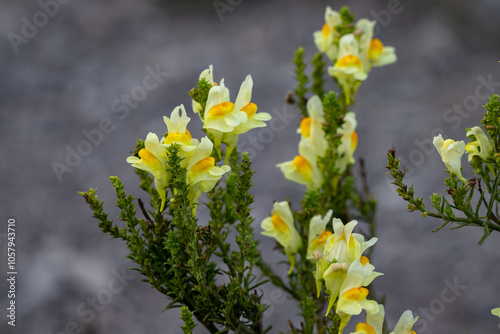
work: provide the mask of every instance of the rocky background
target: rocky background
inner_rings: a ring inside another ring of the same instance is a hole
[[[213,63],[217,80],[223,77],[235,95],[247,73],[254,78],[254,99],[260,109],[276,116],[284,113],[284,95],[294,87],[291,58],[299,45],[305,47],[307,59],[316,52],[311,34],[322,27],[325,5],[338,9],[347,2],[359,18],[378,19],[379,36],[385,44],[397,47],[398,63],[374,70],[360,88],[356,106],[359,140],[356,156],[366,159],[370,187],[379,200],[377,242],[373,263],[386,275],[375,280],[376,293],[386,295],[388,320],[392,327],[405,309],[411,309],[422,317],[416,328],[417,333],[500,333],[500,320],[489,313],[492,308],[500,306],[499,234],[493,235],[481,247],[477,244],[482,232],[474,228],[430,233],[439,223],[406,211],[405,203],[396,196],[385,175],[386,151],[394,144],[405,161],[419,197],[443,190],[444,165],[430,143],[437,131],[456,139],[465,139],[465,128],[480,124],[487,89],[500,93],[500,19],[500,2],[494,0],[306,1],[174,1],[86,0],[32,1],[4,0],[0,2],[0,140],[2,147],[0,202],[3,226],[0,230],[1,268],[5,275],[7,218],[14,217],[17,222],[17,320],[15,329],[6,324],[7,288],[5,279],[0,283],[1,333],[131,333],[180,333],[179,309],[160,312],[169,301],[147,285],[131,267],[124,242],[102,235],[78,191],[98,186],[100,198],[107,201],[106,209],[116,216],[114,193],[107,176],[119,175],[132,195],[141,196],[135,174],[125,161],[137,138],[144,138],[150,130],[160,134],[166,130],[161,118],[180,104],[191,105],[187,93],[203,69]],[[267,137],[258,130],[252,135],[262,136],[258,146],[246,146],[254,150],[256,235],[267,260],[285,274],[287,267],[277,263],[285,258],[272,250],[275,241],[260,235],[259,222],[269,214],[273,201],[288,198],[297,206],[304,188],[285,180],[275,164],[295,157],[299,138],[295,132],[300,120],[298,111],[288,106],[291,115],[286,128]],[[297,306],[265,285],[264,292],[270,306],[264,323],[273,325],[273,333],[287,330],[287,318],[298,324]],[[54,162],[64,163],[69,151],[80,149],[86,154],[58,178],[54,170]],[[145,75],[158,68],[162,73],[158,86],[139,96]],[[125,269],[122,291],[110,294],[103,290]],[[85,132],[104,130],[103,137],[90,147],[84,147]],[[107,302],[92,311],[86,304],[99,297]],[[140,97],[124,109],[124,102],[131,93]],[[222,13],[213,4],[230,6]],[[206,210],[200,209],[201,220],[206,222]],[[472,177],[471,169],[465,169],[464,177]],[[194,116],[191,130],[200,124]],[[50,15],[40,14],[43,5]],[[196,333],[207,332],[198,326]]]

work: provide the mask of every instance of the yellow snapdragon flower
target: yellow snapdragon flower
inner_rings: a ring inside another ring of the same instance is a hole
[[[355,113],[351,112],[347,112],[344,118],[344,122],[338,132],[341,136],[341,142],[338,148],[338,154],[339,158],[336,162],[336,166],[342,174],[347,168],[347,166],[351,165],[355,163],[354,154],[357,147],[358,141],[358,136],[356,131],[355,131],[357,124]]]
[[[377,38],[373,38],[373,32],[376,22],[365,19],[360,19],[356,24],[356,29],[362,33],[359,37],[361,52],[361,57],[366,72],[368,73],[372,67],[378,67],[391,64],[397,61],[397,57],[395,53],[395,48],[390,46],[386,46]]]
[[[211,157],[211,154],[213,150],[213,143],[206,137],[204,137],[190,158],[187,167],[187,183],[190,184],[188,197],[193,204],[197,203],[200,196],[203,192],[207,192],[213,189],[216,184],[225,173],[229,172],[231,168],[227,165],[219,166],[215,166],[215,158]]]
[[[323,123],[325,122],[324,115],[324,111],[321,99],[316,94],[307,100],[307,110],[309,117],[303,118],[296,132],[301,134],[302,138],[308,139],[317,156],[321,157],[325,155],[328,145],[323,128]]]
[[[366,299],[369,293],[369,290],[362,286],[365,278],[363,265],[357,260],[350,265],[340,291],[336,312],[343,317],[348,319],[353,315],[357,315],[361,313],[363,309],[369,314],[375,314],[379,312],[379,306],[376,301]]]
[[[237,137],[234,133],[234,129],[242,123],[246,123],[248,118],[246,113],[243,111],[235,109],[235,105],[230,101],[229,94],[229,90],[225,87],[223,78],[220,84],[221,85],[212,87],[209,92],[204,115],[203,126],[214,138],[215,147],[220,157],[220,147],[224,138],[228,147],[234,147],[237,141]],[[229,156],[227,153],[226,162]]]
[[[317,156],[313,148],[310,143],[309,139],[302,139],[299,144],[299,155],[297,156],[291,161],[285,162],[275,165],[280,168],[286,178],[300,184],[306,185],[308,189],[316,189],[320,187],[323,180],[323,177],[317,165]]]
[[[343,89],[347,105],[351,104],[351,93],[354,95],[360,82],[365,80],[367,77],[359,52],[359,45],[357,40],[353,34],[346,34],[339,39],[339,44],[338,58],[333,67],[329,67],[329,74],[335,77]]]
[[[468,161],[470,162],[474,156],[479,156],[482,160],[486,160],[489,153],[493,148],[492,144],[490,142],[488,137],[480,127],[476,126],[466,133],[467,136],[474,136],[476,140],[470,143],[465,146],[465,150],[469,153],[468,156]]]
[[[251,102],[253,83],[251,75],[247,75],[246,79],[242,84],[240,88],[239,92],[235,101],[235,110],[245,112],[247,116],[247,121],[243,122],[234,129],[234,134],[241,134],[245,133],[250,130],[255,128],[266,127],[266,123],[263,121],[268,121],[272,118],[270,114],[265,112],[261,113],[257,113],[257,105]]]
[[[320,52],[325,53],[332,62],[336,60],[338,49],[335,42],[337,41],[340,35],[336,29],[342,22],[341,18],[339,13],[335,11],[329,6],[327,6],[325,12],[325,23],[320,31],[315,31],[313,34],[314,41],[316,46]]]
[[[167,126],[168,132],[161,145],[166,148],[170,146],[174,143],[178,144],[180,147],[179,155],[185,159],[181,163],[184,168],[187,164],[187,159],[200,143],[197,139],[193,139],[190,133],[187,129],[187,125],[191,119],[187,115],[184,106],[182,104],[173,110],[170,117],[164,116],[164,121]],[[164,150],[165,154],[168,151]]]
[[[145,147],[138,152],[139,157],[133,156],[128,157],[126,161],[136,168],[143,170],[152,174],[154,178],[155,187],[161,199],[161,204],[160,211],[163,211],[166,199],[166,190],[170,177],[166,170],[164,157],[165,153],[165,149],[161,146],[158,138],[156,134],[150,132],[147,137],[144,143]]]
[[[229,93],[224,84],[223,78],[219,86],[215,86],[210,89],[206,105],[204,117],[204,128],[210,130],[216,130],[222,133],[232,132],[236,126],[247,121],[247,115],[244,111],[235,110],[235,105],[229,101]]]
[[[263,235],[275,238],[280,245],[282,245],[290,263],[290,268],[288,274],[291,274],[295,265],[295,256],[302,244],[301,238],[295,227],[293,215],[287,201],[280,202],[275,202],[272,211],[272,216],[266,218],[262,221],[261,226],[263,230]]]
[[[333,262],[347,263],[350,264],[356,260],[360,260],[363,253],[366,249],[374,245],[378,239],[374,237],[365,242],[362,235],[352,232],[354,228],[358,223],[358,222],[354,220],[345,225],[344,225],[340,219],[334,218],[332,222],[334,233],[326,242],[323,253],[328,261]]]
[[[406,310],[401,316],[396,325],[394,329],[390,334],[416,334],[416,332],[412,330],[413,324],[417,321],[419,317],[413,317],[412,311],[410,310]]]
[[[433,143],[450,173],[454,174],[460,178],[465,184],[468,181],[461,175],[461,158],[465,151],[465,143],[462,141],[456,142],[451,139],[443,140],[441,133],[433,138]]]
[[[252,94],[253,82],[251,75],[247,75],[245,80],[241,86],[234,104],[234,110],[240,113],[240,117],[242,111],[247,116],[241,118],[241,123],[230,132],[224,133],[222,141],[227,144],[226,157],[226,164],[237,143],[239,134],[243,134],[252,129],[256,128],[265,127],[266,125],[265,121],[269,121],[272,116],[268,113],[257,113],[257,105],[251,101]]]
[[[332,232],[326,230],[326,226],[330,220],[333,212],[330,209],[322,219],[320,215],[315,215],[311,220],[309,225],[308,244],[307,255],[307,259],[314,259],[313,253],[318,250],[322,251],[327,240],[332,234]]]

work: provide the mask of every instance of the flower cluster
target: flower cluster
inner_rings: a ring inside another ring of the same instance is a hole
[[[316,270],[313,274],[316,280],[317,294],[319,298],[323,284],[329,297],[327,316],[335,304],[335,311],[341,318],[340,334],[353,315],[359,315],[364,309],[367,314],[367,323],[358,323],[355,334],[364,333],[368,334],[381,333],[384,315],[384,308],[375,301],[367,299],[369,291],[366,287],[381,273],[374,271],[374,267],[363,253],[377,242],[377,238],[372,238],[366,242],[362,234],[352,233],[358,222],[352,221],[344,225],[340,219],[332,218],[332,232],[326,228],[332,217],[332,209],[323,217],[316,215],[310,220],[307,247],[307,259],[316,262]],[[265,218],[261,224],[263,230],[262,234],[270,237],[274,237],[283,248],[291,264],[289,274],[293,271],[295,264],[295,255],[303,245],[301,238],[295,226],[294,217],[287,201],[275,203],[270,217]],[[398,323],[393,333],[407,334],[411,333],[411,328],[417,319],[412,316],[411,311],[406,311]]]
[[[218,86],[213,80],[213,66],[211,65],[198,76],[211,85],[204,104],[203,117],[201,112],[203,108],[201,104],[193,100],[192,105],[194,112],[199,114],[203,122],[203,128],[213,140],[206,136],[199,140],[193,139],[186,127],[190,121],[183,104],[177,107],[172,111],[170,118],[165,116],[164,121],[168,130],[164,137],[160,140],[156,134],[149,133],[144,143],[145,147],[140,150],[136,156],[131,156],[126,160],[135,167],[153,174],[155,186],[162,201],[160,211],[163,211],[166,200],[166,190],[172,177],[166,167],[168,159],[168,148],[173,144],[179,145],[179,154],[182,159],[181,166],[187,169],[186,181],[189,186],[189,199],[192,205],[196,205],[202,193],[212,190],[224,174],[232,169],[227,165],[229,157],[236,146],[239,135],[257,127],[266,127],[266,122],[272,118],[268,113],[256,113],[258,107],[251,101],[253,82],[251,76],[247,76],[240,88],[235,103],[230,102],[230,91],[224,84],[223,78]],[[215,156],[221,157],[221,145],[222,141],[227,144],[225,165],[217,166]]]
[[[352,99],[350,95],[354,95],[361,82],[365,80],[372,67],[378,67],[394,63],[397,59],[394,47],[386,46],[377,38],[373,38],[374,29],[376,22],[365,19],[358,20],[352,28],[350,18],[340,13],[333,10],[328,6],[325,13],[325,23],[320,31],[316,31],[313,35],[315,43],[319,51],[326,54],[333,64],[328,70],[329,74],[333,76],[343,88],[345,99],[347,105],[351,104]]]
[[[374,278],[382,274],[374,271],[375,267],[369,262],[368,258],[362,255],[364,251],[375,244],[378,238],[372,238],[366,242],[362,235],[353,233],[353,229],[357,225],[357,221],[352,221],[344,225],[340,219],[334,218],[332,224],[333,233],[326,230],[327,225],[331,216],[330,210],[323,220],[317,215],[311,220],[309,234],[310,241],[308,250],[312,251],[312,255],[316,262],[316,270],[314,274],[316,280],[319,297],[323,283],[329,296],[327,315],[336,301],[336,312],[342,320],[340,333],[352,316],[360,314],[363,309],[369,314],[376,314],[380,310],[377,302],[367,299],[369,291],[366,287],[372,282]]]
[[[203,127],[214,139],[215,147],[220,157],[220,146],[222,142],[226,144],[226,163],[237,144],[239,135],[247,132],[252,129],[266,126],[265,121],[269,121],[272,116],[268,113],[257,113],[257,105],[251,101],[252,95],[253,82],[252,77],[248,75],[242,84],[234,103],[230,102],[230,92],[224,83],[222,78],[218,86],[213,77],[213,67],[211,64],[208,69],[204,70],[200,75],[200,80],[203,79],[207,82],[212,84],[204,110],[203,115],[200,112],[202,108],[200,104],[193,100],[193,111],[199,114],[203,122]]]
[[[321,100],[316,94],[307,101],[307,107],[308,117],[303,118],[297,131],[302,136],[298,146],[299,154],[293,160],[284,162],[277,165],[281,170],[286,178],[299,184],[306,185],[307,189],[317,189],[321,186],[324,179],[322,174],[323,169],[318,160],[326,155],[327,150],[331,144],[327,140],[322,126],[325,122],[323,105]],[[335,163],[335,167],[342,173],[351,165],[355,162],[353,155],[357,146],[358,138],[355,131],[357,123],[355,114],[352,112],[347,112],[344,117],[342,126],[338,129],[337,134],[341,139],[340,145],[337,149],[337,154],[338,158]]]
[[[353,315],[359,315],[364,309],[367,314],[367,323],[358,323],[355,334],[366,333],[364,334],[382,333],[382,328],[384,316],[384,307],[375,301],[367,299],[369,291],[366,287],[378,276],[383,274],[375,271],[374,267],[363,253],[377,242],[377,238],[372,238],[366,242],[362,234],[352,233],[358,222],[352,221],[344,225],[340,219],[334,218],[332,222],[333,233],[326,229],[332,213],[331,209],[322,219],[318,214],[310,222],[308,251],[316,262],[316,270],[314,274],[316,280],[318,297],[324,284],[326,292],[329,296],[329,302],[327,312],[327,316],[336,301],[336,313],[340,316],[341,322],[339,333],[341,333]],[[415,333],[410,331],[413,324],[418,318],[413,318],[412,313],[408,310],[402,316],[393,333]]]
[[[187,129],[187,125],[191,119],[186,115],[185,107],[181,104],[172,111],[170,118],[165,116],[164,119],[168,130],[165,136],[160,140],[156,134],[150,132],[147,137],[144,143],[144,147],[138,152],[138,156],[131,156],[127,158],[127,162],[131,163],[133,167],[149,172],[153,175],[155,186],[162,201],[160,211],[163,211],[166,200],[166,190],[172,177],[167,170],[166,166],[168,158],[168,148],[173,144],[179,145],[179,154],[183,159],[181,165],[187,169],[186,181],[189,186],[189,199],[193,205],[197,204],[200,195],[204,192],[210,191],[224,174],[230,171],[230,167],[226,165],[220,166],[215,166],[215,158],[211,156],[213,149],[213,144],[207,136],[203,137],[201,141],[192,138],[190,133]]]
[[[468,154],[468,161],[477,171],[477,164],[483,162],[487,162],[492,151],[493,153],[493,147],[488,137],[479,126],[475,126],[467,131],[466,135],[472,141],[467,144],[462,141],[457,142],[451,139],[443,140],[442,135],[434,136],[433,143],[450,173],[457,176],[462,182],[467,183],[467,180],[462,176],[461,169],[461,160],[462,156],[466,151]]]

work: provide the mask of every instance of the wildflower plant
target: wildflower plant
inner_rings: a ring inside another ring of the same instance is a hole
[[[304,195],[300,204],[291,204],[284,196],[269,207],[271,214],[260,222],[261,233],[274,240],[287,266],[270,265],[259,250],[251,207],[253,203],[251,157],[239,151],[237,145],[239,135],[266,125],[271,118],[270,114],[258,111],[258,97],[252,96],[253,80],[249,74],[244,79],[234,101],[224,80],[215,81],[213,65],[204,70],[190,93],[192,113],[181,104],[165,117],[166,133],[162,136],[150,133],[137,144],[127,161],[134,167],[148,201],[128,195],[123,184],[117,176],[110,177],[124,226],[109,220],[94,188],[82,193],[104,233],[125,240],[130,252],[128,257],[135,262],[145,281],[172,301],[165,308],[180,307],[183,333],[192,333],[194,326],[202,325],[211,333],[265,333],[271,329],[265,325],[264,312],[270,306],[263,303],[262,284],[269,283],[283,290],[298,303],[303,319],[299,325],[289,321],[291,333],[342,333],[352,317],[360,316],[353,333],[388,333],[384,306],[374,295],[371,284],[380,274],[370,260],[374,245],[377,241],[375,220],[376,200],[368,188],[362,161],[356,171],[354,154],[358,144],[356,112],[352,111],[358,89],[373,68],[396,62],[395,48],[385,46],[379,39],[373,38],[374,21],[363,19],[357,21],[346,6],[337,12],[327,6],[323,28],[312,35],[319,52],[312,59],[312,70],[308,71],[303,48],[297,49],[294,59],[297,86],[287,99],[303,116],[297,131],[298,155],[278,164],[285,179],[303,185]],[[496,158],[482,133],[473,127],[468,135],[473,140],[469,146],[453,143],[441,148],[443,159],[452,173],[460,176],[456,158],[463,151],[470,152],[477,173],[490,173],[492,169],[480,161],[496,165]],[[408,334],[417,319],[407,309],[391,333]],[[193,113],[202,120],[204,137],[194,139],[188,129]],[[196,214],[199,204],[209,208],[209,219],[205,222]],[[499,133],[488,132],[496,149]],[[491,180],[498,185],[498,177],[488,174]],[[205,193],[208,200],[203,203],[200,196]],[[453,175],[449,184],[459,182]]]
[[[447,188],[446,194],[433,194],[430,198],[433,210],[427,209],[422,198],[416,197],[413,185],[409,187],[404,183],[406,170],[401,168],[400,159],[396,159],[396,150],[392,147],[387,156],[389,173],[395,181],[391,182],[397,187],[398,194],[407,202],[409,211],[420,211],[423,218],[428,216],[440,219],[442,223],[435,231],[439,230],[451,223],[456,225],[451,229],[455,229],[467,226],[475,226],[483,229],[483,235],[479,241],[481,245],[493,231],[500,232],[500,216],[499,212],[500,192],[500,104],[498,95],[492,95],[489,102],[484,106],[486,110],[485,115],[481,122],[483,127],[475,126],[465,131],[465,135],[468,139],[467,143],[450,139],[443,140],[442,135],[435,136],[433,141],[450,175],[442,181]],[[463,154],[467,154],[467,160],[474,173],[462,171]]]

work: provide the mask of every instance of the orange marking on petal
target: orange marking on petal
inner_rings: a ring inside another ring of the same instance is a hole
[[[252,117],[256,112],[257,110],[257,105],[254,103],[249,103],[240,110],[243,111],[247,114],[248,118]]]
[[[289,227],[288,226],[282,219],[278,214],[274,214],[271,218],[271,221],[275,229],[276,230],[281,233],[283,233],[289,231]]]
[[[372,326],[368,324],[364,323],[358,323],[355,328],[356,332],[362,332],[366,334],[374,334],[376,333]]]
[[[198,162],[191,168],[190,172],[193,173],[198,173],[206,171],[215,166],[215,159],[212,157],[208,157]]]
[[[307,117],[301,120],[300,127],[301,133],[303,137],[308,138],[310,137],[310,133],[312,120],[311,117]]]
[[[322,36],[326,38],[327,37],[328,37],[331,31],[331,30],[330,26],[326,23],[325,23],[322,28],[321,30]]]
[[[349,290],[344,293],[343,297],[347,299],[358,301],[364,300],[368,295],[369,294],[369,290],[363,287],[358,287],[360,288],[354,288]]]
[[[215,117],[227,115],[233,111],[235,107],[233,103],[229,102],[224,102],[222,103],[214,106],[210,109],[208,113],[210,117]]]
[[[154,169],[156,169],[161,168],[161,164],[159,160],[149,151],[144,148],[140,150],[138,154],[139,156],[145,164]]]
[[[376,61],[382,53],[384,47],[382,42],[377,38],[371,39],[370,46],[368,54],[369,52],[369,57],[372,61]]]
[[[191,141],[191,137],[189,133],[185,134],[186,133],[169,133],[166,138],[164,142],[164,144],[170,144],[176,142],[181,143],[186,145],[190,145]]]
[[[360,260],[360,264],[361,262],[362,266],[366,266],[365,265],[370,263],[369,259],[365,256],[361,256]]]
[[[303,157],[299,155],[300,156],[296,156],[293,160],[293,164],[295,167],[302,175],[306,181],[310,181],[312,171],[312,167],[308,160]]]
[[[347,55],[336,61],[335,67],[339,68],[351,66],[360,67],[362,67],[362,63],[360,59],[357,56],[353,55]]]
[[[358,143],[358,136],[356,132],[354,130],[351,134],[351,151],[354,152],[354,151],[357,147]]]
[[[330,231],[324,231],[320,236],[312,241],[312,244],[315,246],[320,246],[325,244],[327,240],[333,233]]]

